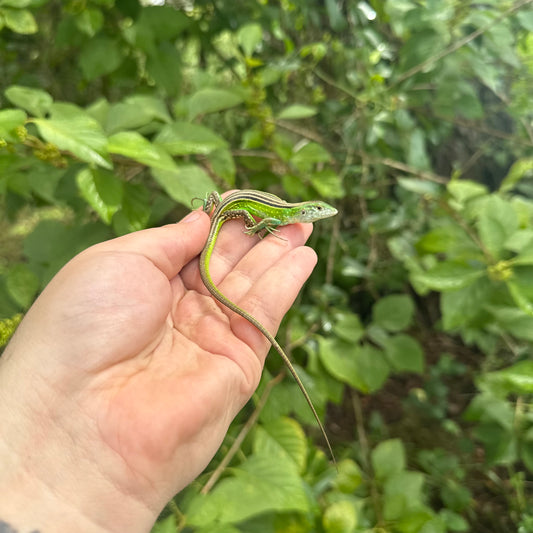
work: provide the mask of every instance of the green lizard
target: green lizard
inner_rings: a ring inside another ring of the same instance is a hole
[[[210,261],[220,229],[226,221],[241,217],[244,221],[246,234],[264,236],[267,232],[275,234],[278,227],[295,223],[303,223],[312,222],[338,214],[336,209],[321,201],[310,201],[298,203],[289,203],[272,194],[251,190],[242,190],[231,193],[222,199],[217,192],[210,192],[203,201],[203,210],[210,214],[212,210],[210,231],[204,248],[200,257],[200,271],[203,282],[212,296],[225,306],[246,319],[264,335],[280,355],[296,381],[312,411],[326,442],[333,460],[335,459],[330,442],[309,395],[287,355],[271,333],[253,316],[238,306],[220,292],[212,280],[209,269]],[[260,218],[258,222],[254,217]]]

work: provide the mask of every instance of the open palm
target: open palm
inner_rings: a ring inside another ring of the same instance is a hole
[[[154,519],[167,500],[201,472],[218,448],[232,419],[257,387],[269,342],[243,318],[219,306],[208,294],[200,279],[196,257],[206,239],[210,219],[203,213],[197,212],[185,222],[132,234],[94,246],[76,257],[54,278],[26,316],[0,363],[0,391],[5,406],[23,406],[33,422],[32,439],[44,434],[46,444],[65,453],[54,456],[52,468],[68,469],[75,465],[92,490],[110,492],[110,501],[123,506],[124,501],[141,502],[146,523]],[[226,224],[212,259],[212,274],[220,289],[239,305],[253,314],[274,333],[317,259],[313,251],[303,246],[312,226],[295,225],[283,229],[284,241],[270,236],[254,246],[256,239],[242,235],[242,225],[237,221]],[[39,477],[52,467],[40,459],[25,467]],[[82,505],[77,496],[71,496],[73,505]],[[28,387],[12,386],[29,380]],[[21,448],[29,446],[19,435]],[[68,485],[55,491],[68,490]]]

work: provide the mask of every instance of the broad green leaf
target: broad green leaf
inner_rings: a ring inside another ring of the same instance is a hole
[[[411,531],[419,531],[420,526],[426,522],[433,516],[430,510],[422,506],[425,500],[424,481],[424,474],[417,472],[401,471],[391,476],[387,475],[384,490],[384,519],[391,521],[396,521],[401,519],[405,522],[408,519],[415,522],[415,528]],[[415,511],[415,517],[410,512],[410,511]],[[392,457],[386,459],[389,461]]]
[[[174,122],[163,127],[154,140],[155,143],[163,147],[169,153],[174,156],[179,155],[199,154],[206,155],[216,150],[227,147],[227,142],[210,129],[203,126],[186,122]]]
[[[483,277],[464,287],[457,290],[446,291],[441,294],[440,303],[444,330],[449,331],[469,323],[469,321],[474,320],[489,302],[492,294],[493,287],[487,278]]]
[[[533,158],[524,158],[520,159],[513,164],[505,177],[501,183],[499,191],[503,193],[512,190],[517,183],[525,176],[529,174],[533,171]]]
[[[331,161],[331,156],[324,147],[315,142],[311,142],[306,144],[295,153],[291,159],[291,163],[301,171],[306,172],[310,171],[315,164],[320,163],[325,163]]]
[[[333,327],[333,332],[342,339],[346,341],[356,343],[365,335],[365,331],[358,315],[354,313],[346,312],[340,312],[335,317],[335,321]]]
[[[29,269],[27,265],[23,264],[15,264],[8,270],[6,278],[6,287],[10,297],[24,310],[30,307],[36,295],[40,285],[39,280],[33,271]]]
[[[106,224],[110,224],[113,216],[119,209],[122,197],[122,182],[116,178],[113,174],[101,172],[96,169],[84,168],[76,175],[76,182],[83,197]]]
[[[299,472],[303,472],[305,467],[308,450],[308,446],[306,436],[301,426],[293,419],[286,417],[281,417],[266,424],[262,427],[257,428],[254,441],[254,453],[265,456],[271,455],[276,456],[284,451],[296,464]]]
[[[481,254],[478,247],[462,227],[454,224],[441,224],[422,236],[416,244],[416,249],[420,254],[431,253],[443,253],[452,254],[453,252],[454,257],[464,256],[466,260]]]
[[[151,531],[151,533],[176,533],[178,527],[175,515],[169,515],[166,519],[158,521],[154,526]]]
[[[84,9],[75,17],[76,27],[85,34],[90,37],[94,37],[101,29],[104,23],[104,15],[100,9],[92,8],[89,7]]]
[[[27,7],[34,2],[32,1],[34,0],[0,0],[0,6],[14,7],[19,9]]]
[[[406,329],[411,323],[414,312],[414,305],[410,297],[404,294],[390,295],[382,298],[374,304],[372,313],[374,322],[389,331],[397,332]]]
[[[231,187],[235,185],[236,166],[231,151],[227,148],[220,148],[209,153],[207,157],[214,173],[223,180]]]
[[[492,195],[484,204],[481,211],[478,216],[477,226],[481,240],[486,248],[493,256],[496,259],[500,258],[506,242],[509,237],[518,229],[518,217],[511,204],[498,196]]]
[[[505,248],[514,252],[519,253],[523,251],[524,254],[528,254],[533,247],[533,229],[519,229],[512,234],[505,242]]]
[[[0,15],[3,15],[5,26],[12,30],[13,32],[21,34],[35,34],[38,30],[38,25],[31,11],[24,9],[18,9],[4,8],[0,7]]]
[[[497,323],[505,333],[509,333],[519,339],[533,342],[533,316],[530,315],[518,308],[512,307],[498,307],[490,306],[487,308],[490,313],[496,319]]]
[[[409,135],[409,141],[407,155],[408,164],[418,169],[430,169],[431,165],[428,153],[426,147],[426,135],[422,129],[416,128]]]
[[[117,40],[106,36],[98,36],[89,40],[79,55],[79,65],[85,78],[90,81],[110,73],[117,69],[123,61],[123,55]]]
[[[141,31],[153,34],[154,38],[161,41],[171,41],[179,35],[186,29],[194,23],[194,17],[188,17],[185,11],[177,9],[171,5],[151,5],[141,9],[139,19],[137,23],[138,29],[141,28]]]
[[[380,443],[371,451],[371,461],[375,477],[382,481],[391,478],[405,470],[406,466],[406,455],[403,443],[400,439],[390,439]]]
[[[384,347],[389,362],[393,369],[397,371],[405,371],[409,372],[422,373],[424,369],[424,354],[421,345],[411,336],[403,334],[399,334],[388,338],[385,342]]]
[[[150,192],[142,183],[125,183],[124,188],[122,204],[122,210],[117,213],[113,220],[114,225],[118,223],[117,218],[125,217],[126,222],[128,231],[137,231],[145,228],[151,215]]]
[[[179,165],[173,170],[164,170],[155,168],[151,171],[155,179],[163,188],[170,197],[185,206],[190,207],[192,198],[204,198],[207,193],[217,190],[217,187],[207,173],[201,167],[191,164],[189,165]]]
[[[468,286],[485,275],[485,269],[475,268],[462,263],[444,262],[438,264],[430,270],[426,272],[418,272],[413,275],[413,280],[417,283],[423,284],[430,289],[443,292],[457,290]]]
[[[468,180],[453,180],[448,184],[447,189],[451,196],[461,204],[465,203],[467,201],[477,197],[483,196],[488,194],[488,189],[484,185]]]
[[[317,109],[314,107],[298,104],[294,104],[287,107],[280,111],[277,118],[280,119],[291,120],[308,118],[313,116],[317,114]]]
[[[355,533],[359,520],[357,511],[354,503],[347,500],[340,500],[331,504],[326,508],[322,517],[322,523],[325,533]]]
[[[52,97],[46,92],[40,89],[39,89],[14,85],[6,89],[5,94],[6,98],[13,104],[24,109],[36,117],[42,117],[49,112],[53,102]]]
[[[256,23],[249,23],[239,29],[237,33],[237,39],[239,44],[243,50],[246,57],[251,57],[253,54],[256,48],[262,41],[263,37],[262,33],[262,29],[260,25]]]
[[[236,106],[240,104],[244,101],[244,96],[242,92],[234,90],[211,88],[205,88],[195,92],[188,100],[187,105],[190,121],[198,116],[225,110]]]
[[[335,487],[342,493],[351,494],[363,483],[364,479],[362,471],[356,462],[351,459],[343,459],[337,463],[338,472],[334,482]]]
[[[25,123],[27,117],[25,112],[19,109],[7,109],[5,110],[0,110],[0,138],[6,138],[9,140],[14,140],[12,134],[14,129],[21,126]]]
[[[136,129],[146,125],[155,120],[168,123],[171,122],[171,118],[162,99],[149,96],[140,95],[136,95],[126,99],[122,102],[110,106],[106,115],[106,131],[110,133],[114,133],[121,130]]]
[[[61,150],[68,151],[83,161],[96,164],[105,168],[111,168],[111,164],[105,159],[106,151],[106,139],[99,123],[83,110],[71,104],[56,103],[51,106],[51,119],[34,119],[33,121],[37,126],[42,137],[47,141],[55,145]]]
[[[162,146],[152,143],[147,139],[137,132],[130,131],[128,132],[120,132],[109,137],[107,147],[109,152],[121,155],[130,158],[154,169],[171,171],[176,169],[176,163],[169,154]]]
[[[176,96],[180,93],[182,85],[181,60],[181,54],[173,43],[164,41],[159,44],[154,52],[149,54],[146,63],[146,69],[148,73],[153,79],[158,89],[165,91],[167,95],[172,97]]]
[[[520,456],[523,461],[530,472],[533,472],[533,429],[531,426],[525,433],[522,439],[520,449]]]
[[[499,371],[485,373],[479,381],[489,387],[491,391],[495,391],[499,394],[508,394],[525,395],[533,393],[533,361],[528,360],[524,360],[517,363],[512,366]]]
[[[404,189],[426,197],[438,197],[442,193],[443,187],[436,183],[430,181],[417,178],[398,178],[398,184]]]
[[[330,169],[324,169],[313,173],[309,176],[309,180],[318,194],[320,198],[332,199],[337,198],[343,198],[345,194],[340,176],[337,173]]]
[[[379,389],[388,377],[390,369],[381,351],[369,345],[362,346],[337,339],[319,337],[319,356],[322,363],[329,373],[337,379],[352,386],[365,393],[371,392]]]
[[[524,312],[530,316],[533,316],[533,304],[524,293],[519,283],[517,283],[511,279],[506,281],[505,283],[513,300],[520,309]]]
[[[213,524],[236,524],[252,517],[268,512],[284,512],[293,511],[305,513],[309,510],[308,496],[295,464],[285,453],[264,455],[254,454],[248,457],[241,467],[231,469],[234,477],[227,477],[218,483],[208,496],[199,495],[192,501],[187,513],[187,523],[192,526],[203,527]]]

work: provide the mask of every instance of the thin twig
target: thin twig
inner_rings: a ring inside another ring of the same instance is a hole
[[[522,7],[532,2],[533,0],[521,0],[506,10],[499,16],[489,23],[457,41],[445,49],[437,53],[410,69],[402,75],[400,76],[388,87],[389,89],[401,83],[435,63],[441,59],[461,48],[481,35]]]
[[[284,377],[285,371],[283,370],[267,383],[263,392],[254,411],[241,430],[230,448],[220,463],[214,471],[199,493],[206,495],[213,487],[240,448],[244,440],[255,424],[272,390]]]

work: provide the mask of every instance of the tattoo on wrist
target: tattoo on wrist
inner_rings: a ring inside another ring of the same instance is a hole
[[[1,520],[0,521],[0,533],[23,533],[23,532],[13,528],[11,525]],[[32,530],[32,531],[28,533],[41,533],[37,530]]]

